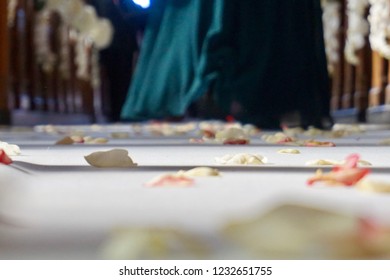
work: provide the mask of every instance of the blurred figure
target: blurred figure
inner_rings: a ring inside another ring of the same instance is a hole
[[[144,15],[141,8],[136,5],[131,1],[113,0],[91,0],[88,2],[96,8],[98,15],[109,19],[114,27],[113,41],[109,47],[101,51],[100,56],[101,63],[103,67],[103,72],[108,81],[106,89],[109,93],[108,99],[109,106],[107,106],[109,120],[115,122],[120,120],[120,111],[125,101],[131,78],[134,66],[134,59],[139,49],[137,41],[137,32],[144,24]],[[126,11],[135,11],[131,14]]]
[[[213,67],[208,67],[210,53],[209,46],[214,37],[218,36],[221,29],[221,17],[216,13],[223,8],[222,1],[194,0],[156,0],[151,3],[148,21],[141,50],[140,56],[127,99],[122,111],[122,118],[133,120],[152,118],[177,117],[184,115],[189,104],[207,90],[208,84],[215,76]]]
[[[323,127],[324,119],[330,119],[330,104],[329,86],[323,37],[320,1],[314,0],[154,0],[152,5],[139,60],[121,117],[126,120],[133,120],[183,116],[190,104],[209,91],[219,108],[227,114],[232,114],[241,121],[254,123],[263,128],[278,128],[281,115],[297,110],[301,116],[301,125]]]

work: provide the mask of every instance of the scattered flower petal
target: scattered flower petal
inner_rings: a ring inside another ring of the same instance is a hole
[[[0,149],[0,163],[7,165],[11,164],[13,162],[11,158],[10,159],[6,152],[2,149]]]
[[[228,139],[222,142],[224,143],[222,144],[227,145],[245,145],[250,143],[250,141],[246,139]]]
[[[1,149],[9,156],[14,156],[19,155],[21,154],[20,147],[16,145],[7,143],[8,142],[1,142],[0,140],[0,149]]]
[[[197,167],[186,171],[185,170],[181,170],[176,174],[181,175],[193,177],[200,177],[219,176],[220,174],[218,170],[218,169],[207,167]]]
[[[193,185],[194,181],[195,180],[191,178],[181,174],[163,174],[165,175],[161,175],[154,178],[150,181],[146,183],[146,186],[158,187],[163,186],[188,186]]]
[[[317,159],[315,160],[311,160],[306,162],[306,165],[309,166],[315,166],[320,165],[331,166],[335,165],[340,164],[340,162],[335,160],[325,159]]]
[[[294,143],[297,141],[296,139],[281,132],[279,132],[273,135],[266,134],[262,136],[262,138],[265,142],[273,144],[279,144]]]
[[[84,137],[84,143],[87,144],[105,144],[109,141],[107,140],[109,139],[101,137],[97,138],[89,137]]]
[[[215,131],[213,131],[210,129],[203,129],[205,130],[201,130],[201,133],[202,137],[209,138],[215,138]]]
[[[59,140],[54,144],[56,145],[71,145],[75,143],[74,141],[71,137],[67,136]]]
[[[236,165],[234,164],[241,165],[261,165],[266,163],[268,159],[263,156],[254,154],[239,153],[241,154],[238,154],[232,155],[228,154],[219,158],[215,158],[216,162],[220,164],[227,164],[227,165],[231,164]]]
[[[335,143],[331,142],[324,141],[308,140],[304,142],[304,146],[309,147],[334,147],[336,146]]]
[[[91,154],[84,157],[88,163],[92,166],[101,168],[132,167],[138,166],[133,161],[128,155],[128,151],[124,149],[114,149],[112,150],[95,152]]]
[[[204,139],[195,138],[191,138],[190,140],[189,138],[189,143],[200,144],[202,144],[206,142]]]
[[[69,137],[71,137],[71,138],[74,142],[75,143],[84,143],[84,137],[82,136],[77,135],[73,135]]]
[[[300,151],[296,149],[282,149],[278,151],[278,153],[283,154],[300,154]]]
[[[127,132],[112,132],[111,135],[112,138],[117,139],[126,139],[130,138],[129,133]]]
[[[240,144],[240,145],[244,144],[248,144],[250,141],[249,137],[242,128],[231,127],[226,129],[216,132],[215,136],[215,140],[218,142],[222,142],[224,144]]]
[[[322,159],[318,159],[314,160],[311,160],[306,162],[306,165],[309,166],[315,166],[319,165],[328,166],[341,165],[345,164],[345,160],[339,161],[340,160]],[[369,162],[365,160],[361,160],[359,159],[357,163],[358,166],[371,166],[373,165]]]
[[[375,181],[370,179],[363,179],[365,180],[361,180],[357,185],[357,189],[362,191],[380,193],[390,193],[390,182],[379,181]]]
[[[358,182],[370,172],[369,169],[362,169],[357,166],[359,159],[359,155],[353,154],[346,158],[344,165],[338,165],[333,167],[332,171],[328,173],[324,173],[319,169],[314,176],[308,179],[307,184],[312,185],[317,182],[323,182],[329,185],[339,185],[350,186],[354,185]]]

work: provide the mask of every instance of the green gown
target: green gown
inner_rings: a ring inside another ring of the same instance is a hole
[[[256,123],[263,127],[268,122],[279,118],[281,114],[292,111],[299,111],[305,124],[321,126],[321,118],[329,116],[329,104],[330,100],[321,19],[322,13],[319,0],[155,0],[152,5],[139,60],[127,98],[122,110],[122,118],[131,120],[183,115],[190,104],[210,88],[218,106],[227,113],[233,113],[239,120]]]
[[[123,119],[136,119],[159,118],[170,116],[180,116],[184,114],[189,104],[206,90],[210,81],[217,77],[207,65],[211,60],[209,46],[213,42],[213,37],[218,36],[221,26],[221,19],[223,18],[220,14],[223,7],[223,0],[157,0],[152,2],[149,14],[149,20],[145,32],[138,62],[131,84],[127,99],[123,107],[121,115]]]

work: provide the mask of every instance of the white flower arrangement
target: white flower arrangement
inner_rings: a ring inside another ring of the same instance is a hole
[[[323,14],[322,18],[323,22],[325,47],[328,64],[328,69],[329,73],[332,73],[334,69],[334,64],[340,61],[339,52],[340,46],[339,41],[338,34],[341,24],[341,4],[339,1],[331,0],[322,0],[321,3],[323,10]]]
[[[354,65],[359,64],[359,59],[356,54],[356,52],[364,47],[366,43],[365,37],[369,34],[369,26],[368,22],[365,18],[365,13],[367,8],[369,4],[369,0],[349,0],[347,3],[348,27],[346,37],[346,43],[344,51],[345,57],[348,62]]]
[[[102,19],[97,16],[95,8],[93,6],[84,4],[81,0],[46,0],[45,9],[58,12],[61,16],[63,21],[76,30],[84,37],[92,41],[95,48],[102,49],[108,47],[112,40],[113,32],[113,28],[111,22],[106,19]]]
[[[69,49],[66,43],[68,38],[72,38],[76,45],[75,49],[76,53],[75,62],[77,66],[76,76],[80,79],[87,80],[91,80],[92,86],[96,88],[100,85],[99,72],[98,54],[97,50],[103,49],[109,46],[112,40],[114,30],[110,21],[106,19],[98,17],[94,7],[86,4],[81,0],[46,0],[44,8],[38,15],[35,31],[35,38],[36,52],[38,59],[42,64],[45,71],[50,72],[58,59],[61,61],[59,68],[64,77],[67,78],[70,67],[69,62]],[[51,51],[48,36],[49,22],[48,17],[52,11],[59,13],[64,24],[60,29],[60,37],[61,43],[60,58],[57,58],[55,54]]]
[[[87,40],[81,36],[77,36],[76,45],[76,49],[75,47],[76,52],[75,63],[77,66],[76,76],[81,79],[85,80],[89,80],[90,79],[88,63],[89,62],[88,49],[89,48]]]
[[[369,0],[371,6],[369,15],[368,19],[370,23],[370,34],[369,38],[372,49],[387,59],[390,59],[390,46],[387,41],[388,41],[390,33],[390,2],[387,0]]]
[[[94,42],[95,46],[99,49],[101,49],[105,48],[109,46],[112,40],[112,26],[110,21],[106,19],[99,19],[96,23],[96,27],[90,30],[89,29],[88,36]]]

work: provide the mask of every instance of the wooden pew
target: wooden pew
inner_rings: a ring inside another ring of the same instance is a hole
[[[46,16],[50,26],[46,31],[45,36],[49,43],[49,48],[54,60],[48,69],[37,57],[36,33],[35,29],[38,23],[39,14],[34,7],[34,1],[28,0],[17,0],[14,23],[8,27],[9,41],[9,55],[6,48],[2,49],[2,55],[10,59],[9,76],[9,85],[10,107],[1,105],[11,112],[14,125],[24,121],[28,124],[53,122],[66,123],[76,123],[104,121],[104,116],[101,108],[103,95],[108,93],[101,89],[93,86],[91,79],[82,79],[76,75],[77,67],[75,62],[76,52],[76,32],[69,28],[58,13],[52,12]],[[88,56],[88,75],[91,76],[91,63],[93,46],[85,46]],[[2,35],[7,37],[6,23],[1,23]],[[7,91],[2,89],[1,94],[6,95]],[[7,1],[2,1],[2,7],[6,10],[4,6]],[[1,97],[3,104],[5,99]],[[66,52],[65,56],[62,52]]]
[[[386,71],[387,64],[384,58],[377,52],[373,50],[372,61],[372,79],[371,88],[369,94],[369,107],[379,106],[384,103],[385,90],[387,78],[385,69]]]
[[[10,124],[10,113],[8,103],[8,81],[9,71],[8,73],[9,65],[8,40],[7,17],[3,15],[7,15],[7,1],[0,1],[0,14],[3,16],[0,16],[0,43],[1,41],[0,48],[0,124]]]
[[[365,39],[366,43],[364,48],[356,51],[360,62],[356,65],[353,65],[347,61],[344,55],[344,50],[346,42],[346,35],[348,22],[347,5],[346,6],[347,1],[342,1],[341,22],[340,33],[338,37],[340,49],[340,60],[334,66],[335,71],[331,74],[332,86],[332,107],[333,113],[343,117],[340,118],[354,119],[354,121],[362,122],[366,122],[366,113],[369,106],[373,102],[375,93],[369,93],[373,92],[371,80],[376,85],[380,83],[377,79],[372,79],[373,71],[378,71],[376,62],[372,71],[373,58],[371,49],[369,44],[368,35]]]
[[[353,106],[356,110],[357,114],[357,122],[367,122],[367,115],[366,117],[368,107],[369,95],[370,90],[371,86],[372,70],[372,66],[371,62],[372,52],[368,42],[368,38],[366,38],[366,44],[364,48],[358,51],[359,63],[356,67],[355,86],[355,90],[353,102]]]

